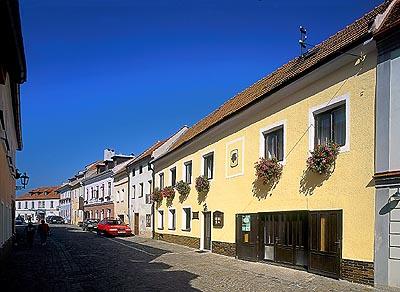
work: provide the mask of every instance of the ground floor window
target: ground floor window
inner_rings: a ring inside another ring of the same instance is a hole
[[[176,228],[176,210],[174,209],[169,209],[168,212],[169,213],[168,216],[168,229],[171,230],[175,230]]]
[[[191,208],[189,207],[185,207],[187,208],[183,208],[182,217],[182,230],[186,230],[187,231],[191,229]]]
[[[151,214],[146,214],[146,227],[151,227]]]

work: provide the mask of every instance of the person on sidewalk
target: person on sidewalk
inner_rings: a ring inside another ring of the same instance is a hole
[[[47,238],[49,233],[49,227],[47,223],[46,224],[44,220],[41,220],[41,222],[38,227],[38,231],[41,241],[41,246],[46,245]]]
[[[34,236],[35,232],[35,226],[31,223],[33,222],[29,222],[25,229],[26,235],[27,246],[31,248],[33,245]]]

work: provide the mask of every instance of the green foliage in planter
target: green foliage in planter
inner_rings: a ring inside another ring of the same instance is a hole
[[[168,187],[164,187],[161,191],[162,197],[172,200],[173,199],[175,195],[175,191],[173,187],[171,186],[166,186]]]
[[[187,196],[190,192],[190,185],[182,180],[176,183],[175,188],[178,192],[179,194],[183,196]]]
[[[268,184],[272,184],[276,182],[280,179],[282,172],[283,167],[278,161],[276,158],[268,159],[264,158],[260,158],[260,160],[255,163],[255,167],[257,179],[259,179],[264,185]]]
[[[310,151],[311,155],[307,160],[307,165],[310,170],[316,173],[321,174],[327,174],[331,173],[337,157],[340,147],[337,143],[330,143],[325,145],[317,145],[314,149],[314,151]]]
[[[200,176],[196,178],[195,183],[195,187],[198,193],[208,193],[208,192],[210,188],[210,184],[208,180],[208,179],[203,176]]]
[[[156,202],[161,202],[163,198],[162,194],[159,188],[157,186],[153,191],[153,193],[151,195],[151,199]]]

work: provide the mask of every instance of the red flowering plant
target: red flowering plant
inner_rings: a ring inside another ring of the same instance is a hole
[[[171,186],[166,186],[168,187],[164,187],[161,191],[162,197],[164,197],[170,200],[172,200],[173,199],[175,195],[175,191],[173,187]]]
[[[175,188],[181,196],[187,196],[190,192],[190,185],[182,180],[176,183]]]
[[[267,158],[260,158],[255,164],[256,175],[257,177],[264,185],[274,183],[278,181],[281,176],[283,167],[278,161],[276,158],[269,159]]]
[[[310,151],[311,155],[307,160],[307,165],[310,170],[316,173],[321,174],[327,174],[331,173],[333,167],[339,152],[340,146],[335,143],[329,143],[325,145],[317,145],[314,149],[314,151]]]
[[[163,197],[159,188],[157,186],[153,191],[153,193],[151,195],[151,199],[155,202],[161,202],[163,198]]]
[[[208,179],[204,176],[200,176],[196,178],[195,183],[195,187],[198,193],[208,193],[208,192],[210,188],[210,184]]]

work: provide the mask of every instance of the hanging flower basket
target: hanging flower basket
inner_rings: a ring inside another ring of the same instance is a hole
[[[278,161],[276,158],[268,159],[264,158],[260,158],[260,160],[255,163],[256,177],[264,184],[268,184],[276,182],[280,179],[282,172],[283,167]]]
[[[163,197],[159,188],[157,187],[156,187],[151,195],[151,199],[155,202],[161,202],[163,198]]]
[[[210,188],[210,184],[208,180],[208,179],[203,176],[200,176],[196,178],[195,183],[195,187],[198,193],[208,193],[208,192]]]
[[[178,192],[179,194],[183,196],[187,196],[190,192],[190,188],[189,184],[181,180],[176,183],[175,188]]]
[[[162,197],[172,200],[173,199],[175,195],[175,191],[173,187],[171,186],[166,186],[168,187],[164,187],[161,191]]]
[[[330,143],[326,145],[317,145],[314,150],[310,152],[311,156],[307,160],[307,165],[310,170],[316,173],[321,174],[327,174],[331,173],[333,167],[339,152],[340,146],[335,143]]]

